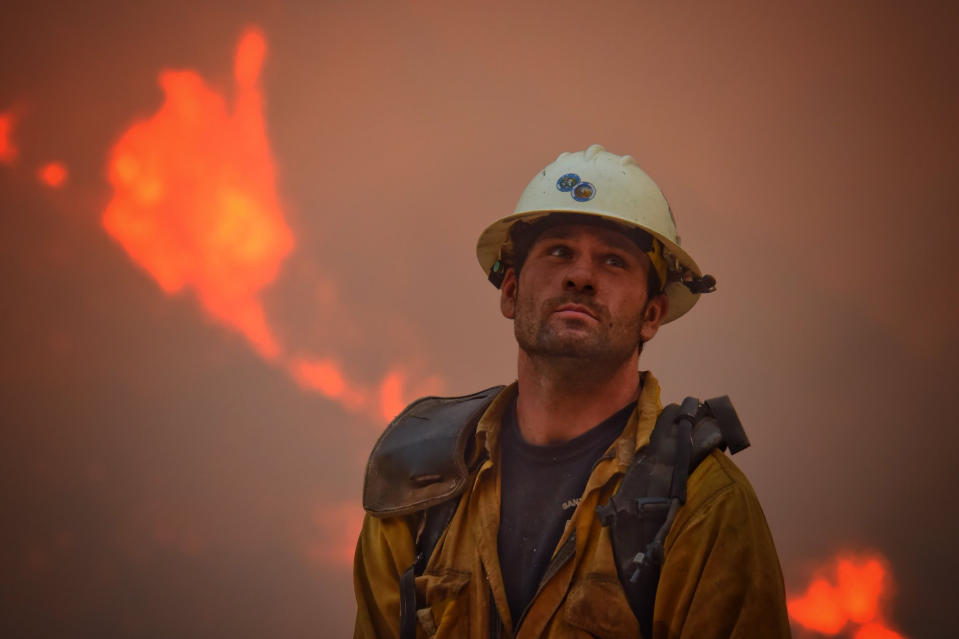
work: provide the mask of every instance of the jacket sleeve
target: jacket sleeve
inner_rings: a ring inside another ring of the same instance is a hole
[[[725,455],[714,451],[709,467],[699,479],[700,498],[688,515],[677,520],[667,540],[665,557],[654,609],[653,639],[742,639],[753,638],[774,639],[790,637],[782,573],[770,531],[757,498],[745,477]]]
[[[399,635],[399,612],[400,608],[399,577],[412,563],[415,557],[415,547],[408,523],[404,518],[388,518],[382,519],[366,514],[357,546],[354,561],[354,587],[357,606],[354,639],[396,639]]]

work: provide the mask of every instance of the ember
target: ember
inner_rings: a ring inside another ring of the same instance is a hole
[[[60,188],[65,183],[68,176],[68,172],[65,166],[59,162],[49,162],[40,167],[37,173],[38,178],[42,183],[51,188]]]
[[[0,162],[5,163],[11,163],[16,159],[18,152],[12,141],[12,133],[14,125],[14,118],[12,114],[8,112],[0,113]]]

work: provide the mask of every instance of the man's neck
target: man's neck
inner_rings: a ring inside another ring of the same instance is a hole
[[[570,440],[586,432],[639,396],[638,353],[613,370],[599,371],[575,362],[559,362],[530,357],[521,348],[518,363],[518,383],[517,416],[522,436],[528,442],[535,445],[555,444]]]

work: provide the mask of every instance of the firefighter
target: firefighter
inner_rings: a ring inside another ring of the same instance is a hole
[[[715,284],[680,245],[672,213],[661,191],[630,156],[618,156],[595,144],[584,151],[564,154],[533,177],[512,214],[493,223],[480,235],[476,253],[485,275],[500,289],[501,314],[513,322],[518,348],[517,381],[461,398],[424,399],[414,403],[387,428],[371,455],[364,487],[365,519],[355,556],[356,638],[637,637],[654,638],[789,637],[782,574],[767,523],[749,481],[724,453],[708,447],[682,485],[658,540],[634,556],[649,563],[655,543],[660,544],[651,586],[638,594],[623,571],[623,546],[614,547],[617,525],[601,517],[632,465],[648,458],[663,410],[657,378],[638,367],[643,344],[654,337],[661,325],[681,317]]]

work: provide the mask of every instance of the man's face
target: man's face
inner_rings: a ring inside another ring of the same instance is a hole
[[[532,356],[574,358],[619,365],[636,353],[640,341],[646,341],[654,335],[668,306],[665,296],[658,296],[651,301],[647,299],[647,274],[650,267],[648,257],[625,234],[612,229],[595,226],[570,224],[553,227],[543,232],[530,248],[518,280],[513,269],[508,271],[502,287],[501,305],[504,316],[514,319],[514,330],[520,348]]]

